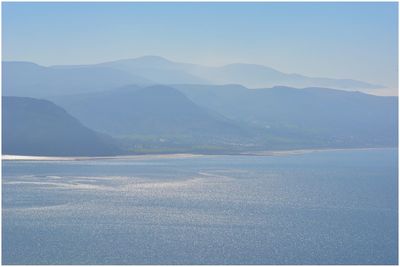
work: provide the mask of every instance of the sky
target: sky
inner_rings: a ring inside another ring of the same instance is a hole
[[[386,86],[381,94],[397,94],[398,82],[398,6],[397,2],[377,3],[318,3],[314,2],[304,3],[147,3],[72,3],[43,3],[2,2],[2,60],[31,61],[42,65],[79,64],[86,64],[151,55],[161,56],[174,61],[216,66],[232,63],[252,63],[265,65],[289,73],[297,73],[310,76],[336,78],[349,78]]]

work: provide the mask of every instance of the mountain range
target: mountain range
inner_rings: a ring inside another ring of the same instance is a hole
[[[324,87],[348,90],[357,90],[381,88],[385,86],[348,79],[338,79],[315,77],[309,77],[298,74],[288,74],[266,66],[240,63],[227,65],[219,67],[208,67],[199,65],[174,62],[157,56],[147,56],[139,58],[107,62],[98,64],[84,65],[42,66],[29,62],[2,62],[3,88],[3,95],[10,96],[21,96],[42,97],[50,95],[54,95],[100,91],[132,84],[140,85],[203,84],[209,85],[240,84],[249,88],[267,88],[279,85],[299,88],[308,87]]]
[[[143,57],[135,59],[123,60],[91,65],[59,66],[45,67],[26,62],[3,62],[3,153],[26,155],[89,156],[148,153],[239,153],[264,150],[318,148],[377,147],[392,147],[398,145],[398,128],[397,123],[398,97],[375,96],[355,91],[346,91],[314,85],[335,83],[338,87],[367,88],[375,86],[352,80],[341,80],[300,77],[282,73],[264,66],[237,64],[214,68],[182,63],[175,63],[159,57]],[[300,89],[279,85],[280,80],[297,84],[310,82],[313,86]],[[250,83],[271,84],[275,86],[251,89],[245,85]]]

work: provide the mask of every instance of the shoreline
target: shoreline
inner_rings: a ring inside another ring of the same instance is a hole
[[[2,155],[2,160],[7,161],[74,161],[97,160],[107,160],[105,159],[114,160],[119,160],[123,159],[130,160],[139,160],[152,159],[175,158],[188,158],[204,156],[200,154],[180,153],[176,153],[174,154],[154,154],[132,155],[106,156],[38,156],[16,155]]]
[[[206,154],[184,153],[158,154],[125,155],[113,156],[39,156],[17,155],[2,155],[2,161],[74,161],[97,160],[140,160],[163,159],[170,159],[191,158],[209,156],[279,156],[300,155],[308,153],[335,151],[358,150],[368,150],[391,149],[398,149],[398,147],[373,147],[369,148],[326,148],[283,150],[276,150],[256,151],[244,152],[232,154],[227,153],[215,154]]]
[[[242,154],[238,154],[240,155],[259,156],[276,156],[295,155],[302,154],[319,152],[338,151],[348,151],[367,150],[371,150],[392,149],[398,149],[398,147],[367,147],[365,148],[318,148],[302,149],[286,150],[282,150],[260,151],[256,151],[246,152]]]

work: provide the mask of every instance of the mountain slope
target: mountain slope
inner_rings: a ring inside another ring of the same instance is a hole
[[[285,87],[278,87],[267,89],[251,90],[239,85],[214,86],[192,85],[176,85],[173,87],[178,89],[190,98],[193,102],[217,112],[233,120],[245,122],[255,127],[263,128],[268,133],[279,136],[289,136],[298,137],[303,135],[310,140],[319,140],[323,144],[331,146],[390,146],[397,145],[397,119],[398,97],[381,97],[355,92],[347,92],[338,90],[319,88],[296,89]]]
[[[154,86],[143,88],[135,86],[130,86],[103,92],[87,94],[72,95],[63,97],[55,97],[51,99],[66,109],[88,126],[99,131],[118,136],[141,135],[166,136],[188,136],[193,138],[197,137],[214,136],[218,138],[226,136],[234,136],[240,134],[242,130],[230,121],[216,113],[205,109],[198,106],[191,101],[183,94],[177,90],[166,86]]]
[[[2,134],[3,154],[26,155],[55,156],[87,156],[114,155],[120,152],[108,137],[102,136],[87,128],[61,108],[46,100],[42,100],[24,97],[2,97]]]

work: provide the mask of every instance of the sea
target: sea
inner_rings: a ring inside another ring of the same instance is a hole
[[[60,160],[2,160],[2,264],[80,264],[150,264],[154,265],[175,264],[249,265],[338,264],[398,264],[398,148],[375,149],[310,151],[302,153],[284,153],[274,156],[236,155],[201,155],[189,157],[155,157]]]

